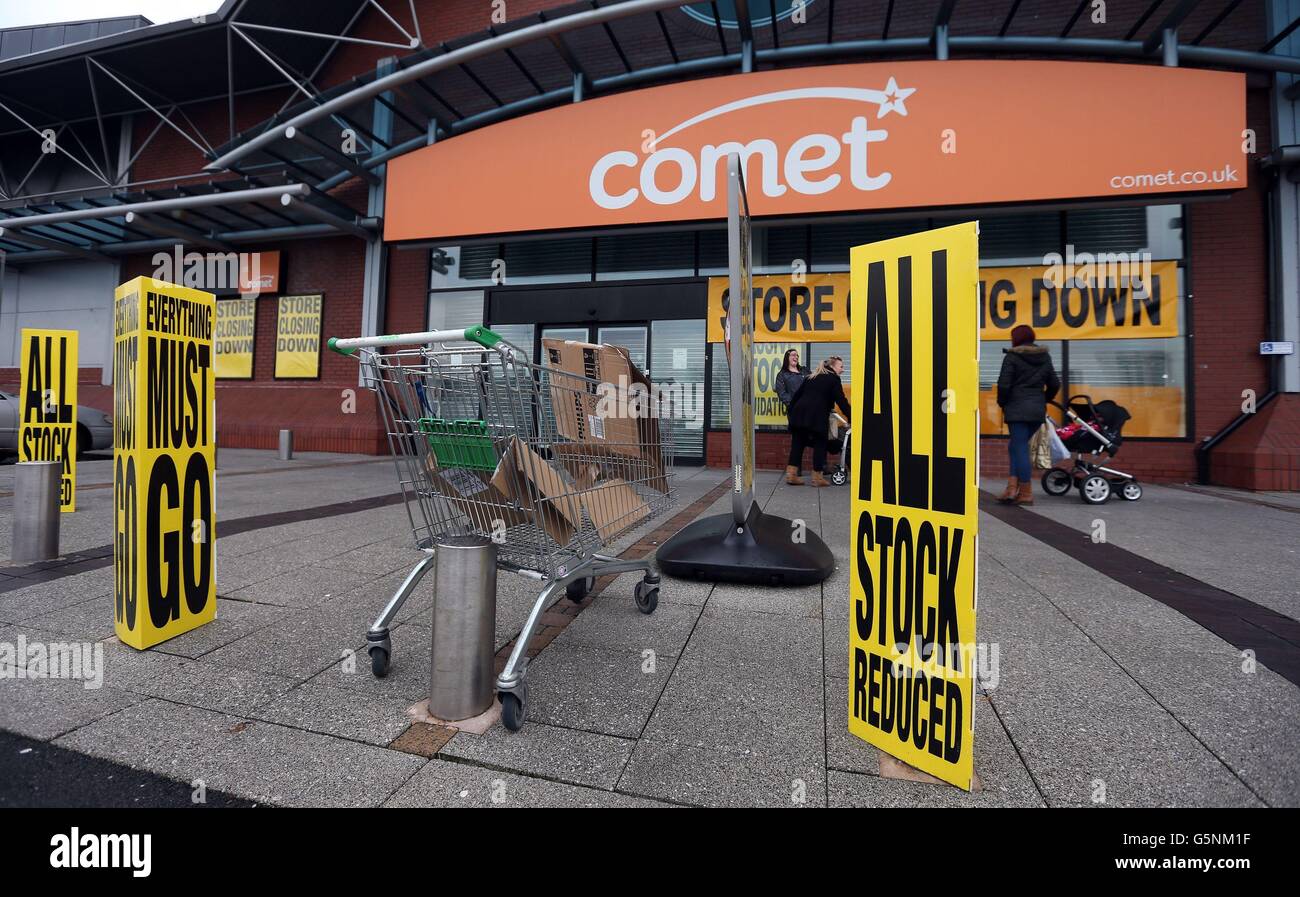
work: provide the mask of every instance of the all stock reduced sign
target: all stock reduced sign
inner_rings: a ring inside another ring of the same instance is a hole
[[[75,512],[77,434],[78,331],[46,330],[24,328],[21,333],[20,406],[18,453],[19,461],[60,461],[61,467],[60,511]]]
[[[115,627],[121,641],[141,650],[215,619],[215,454],[214,297],[208,293],[140,276],[116,288],[114,310],[114,497]]]
[[[968,790],[972,784],[977,526],[979,343],[978,226],[968,223],[851,249],[854,460],[851,507],[851,555],[849,642],[849,731],[914,767]]]

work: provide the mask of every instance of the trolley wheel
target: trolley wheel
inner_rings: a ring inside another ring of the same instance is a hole
[[[566,585],[566,595],[569,600],[577,603],[582,601],[587,595],[594,584],[594,578],[585,578],[571,582]]]
[[[1069,472],[1060,468],[1050,468],[1043,473],[1040,479],[1043,490],[1050,495],[1059,496],[1066,494],[1072,486],[1072,479]]]
[[[369,654],[371,662],[372,672],[376,678],[383,678],[387,676],[390,666],[390,651],[380,646],[374,646],[369,649]]]
[[[650,614],[654,612],[657,606],[659,595],[659,588],[657,584],[653,584],[642,581],[635,586],[634,597],[636,606],[643,614]]]
[[[509,731],[517,731],[522,727],[525,717],[525,702],[515,693],[501,693],[500,697],[502,708],[502,722]]]
[[[846,469],[841,467],[833,471],[830,477],[831,482],[837,486],[842,486],[847,482],[848,476]]]
[[[1111,486],[1108,480],[1103,476],[1094,474],[1087,477],[1080,485],[1080,493],[1084,502],[1090,504],[1104,504],[1111,496]]]
[[[1137,501],[1142,497],[1143,491],[1141,486],[1138,482],[1130,480],[1124,483],[1119,491],[1119,495],[1125,500],[1130,501]]]

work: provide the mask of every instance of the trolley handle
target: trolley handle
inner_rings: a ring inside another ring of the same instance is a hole
[[[411,346],[458,341],[464,341],[476,343],[486,348],[494,348],[503,341],[503,337],[480,324],[460,330],[444,330],[350,338],[330,337],[327,341],[328,348],[342,355],[354,355],[357,349],[397,346]]]

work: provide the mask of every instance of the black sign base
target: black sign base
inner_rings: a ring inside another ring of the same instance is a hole
[[[835,565],[833,554],[817,534],[809,529],[802,531],[803,542],[795,541],[796,530],[791,519],[766,515],[754,503],[744,528],[738,528],[731,513],[697,520],[682,529],[658,549],[656,562],[663,573],[680,578],[727,582],[759,583],[769,585],[806,585],[821,582],[833,572]]]

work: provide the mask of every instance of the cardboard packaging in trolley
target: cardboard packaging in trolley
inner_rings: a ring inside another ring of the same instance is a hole
[[[550,392],[557,435],[571,441],[572,445],[555,445],[556,456],[573,472],[576,463],[604,459],[629,477],[664,493],[668,489],[664,459],[661,450],[661,434],[652,383],[631,359],[626,347],[551,339],[543,339],[543,356],[548,368],[577,376],[554,378]]]

